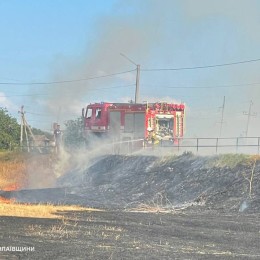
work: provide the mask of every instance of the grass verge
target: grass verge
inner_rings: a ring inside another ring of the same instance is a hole
[[[41,204],[27,204],[11,203],[5,204],[7,203],[0,203],[0,216],[26,217],[41,218],[62,218],[62,212],[85,211],[103,211],[98,209],[81,207],[76,205],[66,206],[68,205],[63,205]]]

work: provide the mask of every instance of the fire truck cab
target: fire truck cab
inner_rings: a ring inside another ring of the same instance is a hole
[[[123,141],[128,140],[133,141],[139,139],[150,141],[153,139],[159,141],[171,141],[174,143],[178,142],[179,138],[183,137],[184,131],[185,104],[177,104],[162,102],[142,104],[124,103],[114,103],[102,102],[100,103],[89,104],[82,112],[84,127],[84,134],[86,138],[91,138],[90,134],[105,136],[114,140],[118,140]]]

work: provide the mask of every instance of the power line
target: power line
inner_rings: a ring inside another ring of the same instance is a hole
[[[121,86],[107,87],[103,88],[89,89],[90,90],[94,90],[92,91],[99,90],[109,89],[118,88],[122,88],[126,87],[135,86],[135,84],[130,84],[128,85]]]
[[[122,53],[119,54],[128,60],[128,61],[136,66],[138,66],[134,61],[124,54]]]
[[[136,82],[135,97],[135,103],[139,103],[140,85],[140,65],[135,63],[135,62],[128,57],[124,54],[120,53],[120,55],[127,59],[130,62],[136,66],[136,73],[137,71],[136,78]]]
[[[26,111],[26,114],[36,115],[40,116],[44,116],[53,117],[53,115],[51,114],[38,113],[30,112]],[[73,113],[66,113],[66,115],[77,115],[79,114]]]
[[[200,88],[204,89],[221,88],[227,88],[236,87],[247,86],[256,85],[260,85],[260,82],[255,82],[257,83],[250,83],[240,84],[224,85],[208,86],[189,87],[185,87],[181,86],[177,87],[161,86],[159,87],[169,88],[178,89],[196,89]],[[149,87],[158,87],[160,86],[153,86],[149,85]],[[143,85],[146,86],[148,87],[148,85]]]
[[[19,97],[22,96],[20,97],[31,96],[46,96],[51,94],[19,94],[21,95],[17,94],[19,95],[0,95],[0,97]]]
[[[241,61],[228,63],[218,64],[211,65],[199,66],[189,67],[171,68],[165,68],[143,69],[140,71],[173,71],[188,70],[203,69],[208,68],[221,67],[226,66],[230,66],[234,65],[243,64],[247,63],[256,62],[260,61],[260,58],[256,59],[254,59]]]
[[[39,113],[29,112],[27,111],[26,113],[28,114],[41,116],[45,116],[52,117],[52,115],[50,114],[43,114]]]
[[[10,95],[0,95],[0,97],[18,97],[22,96],[20,97],[31,96],[52,96],[51,92],[50,94],[39,93],[37,94],[26,94]],[[86,91],[94,91],[110,89],[119,88],[123,88],[135,86],[135,84],[130,84],[126,85],[116,86],[111,87],[97,88],[94,89],[94,88],[87,89]],[[70,90],[74,92],[76,90],[74,89]],[[63,95],[65,94],[64,92]]]
[[[58,84],[68,83],[77,82],[86,81],[96,79],[108,77],[110,77],[123,74],[129,73],[137,70],[135,70],[134,68],[134,70],[130,70],[116,73],[103,75],[99,76],[90,77],[81,79],[67,80],[59,81],[41,82],[16,82],[18,83],[10,82],[0,82],[0,85],[41,85]]]
[[[260,85],[260,82],[255,82],[257,83],[246,83],[242,84],[226,85],[210,86],[192,87],[174,87],[162,86],[142,85],[145,87],[153,87],[157,88],[159,87],[177,89],[196,89],[200,88],[204,89],[221,88],[225,88],[249,86],[256,85]],[[50,96],[53,94],[41,93],[38,93],[34,94],[23,94],[5,95],[0,95],[0,97],[24,97],[29,96]],[[109,89],[117,88],[121,88],[135,86],[135,84],[128,84],[130,85],[125,85],[109,87],[99,88],[90,88],[86,90],[88,91],[95,91]],[[201,96],[196,97],[192,96],[187,96],[185,95],[180,97],[190,98],[188,97],[197,98],[201,98]],[[76,90],[71,90],[74,91]],[[209,96],[204,96],[207,97]]]

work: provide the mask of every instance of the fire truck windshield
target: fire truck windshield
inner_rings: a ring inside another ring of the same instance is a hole
[[[89,119],[92,117],[92,108],[88,108],[86,114],[86,118]]]
[[[157,118],[156,131],[157,136],[163,140],[169,140],[173,138],[173,118]]]
[[[100,119],[101,117],[101,108],[97,108],[96,111],[96,119]]]

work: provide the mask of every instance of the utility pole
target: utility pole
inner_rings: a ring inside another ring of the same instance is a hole
[[[26,125],[27,127],[24,115],[23,117],[23,123],[25,132],[26,140],[27,147],[27,151],[30,152],[30,149],[28,136]]]
[[[121,53],[120,54],[120,55],[127,59],[130,62],[136,66],[137,73],[136,76],[136,82],[135,97],[135,103],[139,103],[140,101],[139,90],[140,82],[140,66],[141,65],[137,64],[125,55]]]
[[[35,136],[33,135],[31,127],[30,127],[25,118],[25,114],[24,107],[22,104],[21,109],[21,110],[17,112],[21,114],[21,122],[20,139],[20,146],[22,150],[23,142],[23,133],[25,133],[26,138],[27,148],[28,152],[30,152],[30,148],[28,135],[27,128],[31,136],[35,143],[36,141]],[[41,150],[39,146],[38,149],[41,154]]]
[[[221,118],[220,125],[220,132],[219,137],[221,137],[223,124],[225,122],[223,120],[224,116],[225,102],[225,95],[223,99],[223,104],[221,108],[222,108]]]
[[[245,112],[244,110],[243,114],[246,115],[247,115],[247,122],[245,134],[246,138],[248,136],[248,132],[249,128],[250,118],[253,116],[254,117],[258,114],[254,112],[252,113],[251,111],[253,103],[251,99],[248,112]]]
[[[137,65],[137,69],[136,82],[135,98],[135,103],[139,103],[140,101],[140,97],[139,99],[140,95],[139,91],[140,87],[139,89],[140,74],[140,65]]]
[[[27,122],[25,118],[25,115],[24,118],[25,127],[27,127],[32,138],[35,143],[36,143],[36,140],[34,134],[33,135],[32,130],[30,126]],[[40,153],[42,153],[41,149],[42,148],[38,147],[37,148]],[[28,146],[29,147],[29,143]],[[29,148],[28,149],[29,152]],[[25,129],[26,131],[26,128]]]
[[[17,112],[20,113],[21,113],[21,121],[20,136],[20,147],[22,150],[23,138],[23,117],[24,111],[23,110],[24,106],[22,104],[21,109],[21,110]]]
[[[22,104],[21,109],[21,110],[17,112],[21,114],[21,122],[20,139],[20,146],[22,150],[23,144],[23,133],[25,133],[26,141],[27,145],[27,149],[29,153],[30,151],[29,142],[27,130],[26,125],[25,114],[24,107]]]

